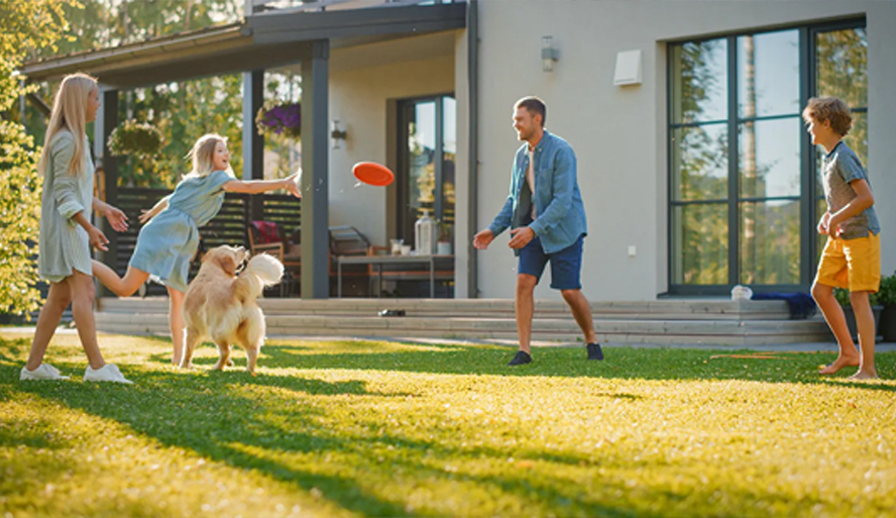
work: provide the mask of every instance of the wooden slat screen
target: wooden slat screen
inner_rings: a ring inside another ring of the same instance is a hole
[[[248,247],[247,229],[248,225],[250,195],[231,193],[227,193],[221,210],[207,225],[199,229],[201,238],[200,250],[207,250],[223,244]],[[124,275],[135,247],[138,234],[141,227],[138,220],[141,210],[150,208],[172,191],[165,189],[131,188],[119,188],[117,206],[128,215],[130,226],[126,232],[118,234],[117,262],[119,275]],[[288,195],[266,194],[260,196],[263,200],[264,219],[280,223],[291,233],[301,225],[301,200]],[[148,295],[162,295],[167,293],[166,288],[151,282]],[[198,272],[199,262],[195,260],[191,268],[190,279]]]

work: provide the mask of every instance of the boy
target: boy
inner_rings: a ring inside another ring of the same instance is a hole
[[[822,162],[823,185],[828,209],[817,225],[818,232],[829,236],[820,260],[816,277],[811,292],[840,346],[837,360],[818,371],[824,375],[833,374],[846,366],[858,366],[859,370],[849,379],[868,379],[877,377],[874,361],[875,325],[868,294],[878,292],[880,280],[880,226],[873,206],[874,200],[865,170],[855,154],[842,140],[852,126],[849,107],[840,98],[811,98],[802,114],[815,144],[824,147],[826,154]],[[844,313],[833,294],[833,287],[849,289],[858,331],[861,355],[856,349],[846,325]]]

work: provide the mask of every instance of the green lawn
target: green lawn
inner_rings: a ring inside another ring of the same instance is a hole
[[[135,386],[82,383],[85,360],[74,335],[56,337],[47,359],[74,377],[68,382],[18,382],[18,375],[31,341],[7,335],[0,340],[0,517],[53,516],[277,517],[282,516],[762,516],[891,516],[896,505],[896,382],[850,383],[841,378],[821,379],[814,372],[817,365],[834,359],[834,354],[781,354],[742,358],[725,351],[662,349],[608,349],[606,362],[585,362],[582,349],[548,348],[535,350],[536,363],[511,370],[504,366],[514,351],[498,346],[419,345],[390,342],[322,342],[273,340],[263,349],[257,378],[235,369],[222,373],[207,372],[217,353],[209,346],[199,350],[198,371],[182,372],[169,367],[170,341],[113,335],[100,336],[106,359],[118,363]],[[878,372],[889,381],[896,377],[896,353],[878,354]],[[245,354],[236,352],[237,366],[245,365]]]

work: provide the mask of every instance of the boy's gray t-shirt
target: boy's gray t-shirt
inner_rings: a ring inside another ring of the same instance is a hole
[[[828,210],[831,214],[836,213],[858,196],[848,182],[856,180],[863,180],[868,181],[867,175],[859,159],[847,145],[841,141],[825,156],[822,164],[823,184]],[[873,206],[845,221],[839,226],[842,230],[840,237],[845,240],[866,237],[870,232],[876,235],[880,233],[880,226]]]

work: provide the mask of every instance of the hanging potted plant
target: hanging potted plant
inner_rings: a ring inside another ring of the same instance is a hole
[[[858,335],[857,326],[853,309],[850,302],[849,290],[841,288],[834,288],[834,294],[836,299],[840,304],[843,309],[848,329],[853,340],[858,344]],[[875,326],[875,341],[878,341],[880,330],[879,326],[881,313],[883,308],[880,304],[879,297],[879,293],[874,293],[869,295],[869,302],[871,306],[874,318]]]
[[[301,127],[301,106],[299,102],[276,102],[268,101],[263,107],[259,109],[255,119],[257,130],[260,135],[270,136],[275,135],[285,135],[296,139],[300,137]]]
[[[164,141],[162,132],[153,125],[130,119],[122,123],[111,132],[107,142],[110,152],[113,156],[123,156],[132,155],[141,158],[150,158],[157,154],[161,148]]]

